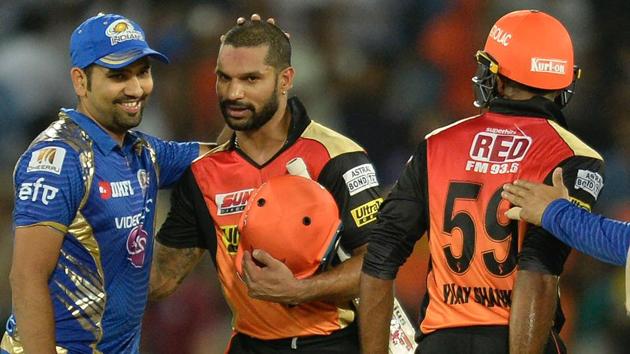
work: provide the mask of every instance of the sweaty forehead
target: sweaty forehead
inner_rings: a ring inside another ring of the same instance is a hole
[[[264,72],[274,69],[265,63],[265,59],[267,55],[269,47],[268,45],[264,45],[253,47],[235,47],[231,45],[222,45],[217,60],[217,68],[225,73],[235,75],[244,72]]]

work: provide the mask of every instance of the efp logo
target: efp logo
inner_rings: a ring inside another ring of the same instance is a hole
[[[135,268],[139,268],[143,267],[145,261],[146,249],[149,237],[147,232],[143,229],[142,225],[138,225],[132,229],[128,236],[126,246],[128,254],[127,258],[130,262]]]

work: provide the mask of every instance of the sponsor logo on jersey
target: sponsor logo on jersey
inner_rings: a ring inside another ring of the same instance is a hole
[[[137,40],[144,41],[144,38],[141,32],[137,31],[134,27],[133,24],[126,19],[120,19],[111,23],[107,28],[105,33],[110,39],[112,46],[118,43],[130,40]]]
[[[124,180],[126,181],[111,182],[103,181],[99,181],[98,185],[101,198],[105,200],[112,198],[128,197],[135,194],[130,180]]]
[[[493,39],[495,41],[504,46],[508,46],[510,41],[512,37],[511,33],[505,31],[499,27],[495,25],[494,25],[491,30],[489,34],[489,38]]]
[[[58,147],[47,147],[35,151],[32,153],[31,158],[27,167],[27,172],[33,172],[37,171],[50,172],[59,175],[61,171],[66,151],[64,148]]]
[[[215,202],[217,206],[217,215],[227,215],[231,214],[240,213],[244,210],[248,200],[250,196],[254,189],[246,189],[244,190],[236,191],[223,194],[217,194],[215,197]]]
[[[141,224],[143,220],[143,212],[133,215],[120,217],[116,217],[115,220],[116,228],[119,229],[125,229],[135,227]]]
[[[137,172],[137,178],[140,186],[142,190],[143,194],[145,194],[150,182],[148,172],[144,169],[139,169]]]
[[[372,164],[364,164],[353,168],[349,170],[343,174],[343,178],[349,191],[350,197],[360,192],[373,187],[379,186],[375,171]]]
[[[224,225],[220,227],[222,231],[222,239],[223,243],[227,250],[228,254],[232,255],[236,255],[238,247],[240,236],[238,230],[237,225]]]
[[[499,174],[516,173],[519,168],[519,162],[523,160],[532,144],[532,138],[526,135],[522,132],[518,132],[511,129],[487,128],[486,130],[476,134],[471,145],[469,152],[470,159],[466,163],[465,171],[471,171],[481,173]]]
[[[604,185],[602,176],[596,172],[585,170],[579,169],[577,175],[574,187],[576,190],[581,189],[587,192],[597,199],[600,192]]]
[[[383,201],[382,197],[368,202],[356,208],[351,210],[351,214],[357,226],[357,227],[361,227],[372,222],[376,220],[377,214],[380,206]]]
[[[59,190],[58,188],[47,185],[43,183],[45,180],[42,176],[33,183],[22,183],[19,190],[18,195],[19,200],[30,200],[34,202],[39,200],[45,205],[49,205],[49,201],[53,200],[56,196]]]
[[[128,236],[126,246],[128,254],[127,258],[130,262],[135,268],[142,268],[145,262],[146,248],[149,241],[149,236],[147,232],[143,229],[142,225],[138,225],[131,230]]]
[[[533,72],[538,72],[556,74],[562,75],[565,74],[566,68],[566,61],[557,59],[539,58],[533,57],[531,59],[531,66],[530,70]]]

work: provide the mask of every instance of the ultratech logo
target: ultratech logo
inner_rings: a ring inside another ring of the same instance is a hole
[[[383,201],[383,198],[378,198],[362,205],[356,208],[351,210],[351,214],[357,226],[357,227],[361,227],[376,220],[377,215],[379,208]]]
[[[27,172],[41,171],[54,173],[59,175],[61,171],[66,151],[64,148],[58,147],[48,147],[33,152],[27,168]]]
[[[470,159],[466,163],[465,170],[475,172],[497,174],[516,173],[519,168],[519,162],[523,160],[529,149],[532,143],[532,138],[526,135],[522,132],[518,133],[515,131],[508,129],[487,128],[486,131],[480,132],[475,135],[469,153]]]
[[[230,255],[235,255],[237,252],[240,235],[239,236],[237,225],[225,225],[220,227],[223,233],[222,238],[223,243],[227,250]]]
[[[533,57],[531,60],[531,72],[538,72],[556,74],[563,75],[566,71],[566,61],[557,59],[537,58]]]
[[[226,215],[238,213],[242,212],[247,204],[249,198],[254,189],[246,189],[238,191],[222,194],[217,194],[215,197],[215,202],[217,206],[217,216]]]

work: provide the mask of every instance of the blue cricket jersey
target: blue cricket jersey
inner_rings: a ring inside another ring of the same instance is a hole
[[[617,265],[625,265],[630,245],[630,223],[610,219],[590,213],[566,200],[561,199],[552,202],[545,210],[542,220],[542,226],[556,237],[566,244],[578,250],[605,262]]]
[[[145,134],[133,131],[127,132],[122,148],[93,120],[75,110],[62,109],[57,120],[38,136],[18,161],[14,174],[15,196],[14,224],[16,228],[37,225],[48,225],[65,234],[57,264],[48,283],[54,308],[57,352],[80,353],[138,353],[142,316],[146,306],[153,246],[156,198],[158,190],[175,182],[198,155],[199,143],[184,143],[166,142]],[[17,353],[21,346],[19,340],[19,324],[10,316],[1,352]]]

